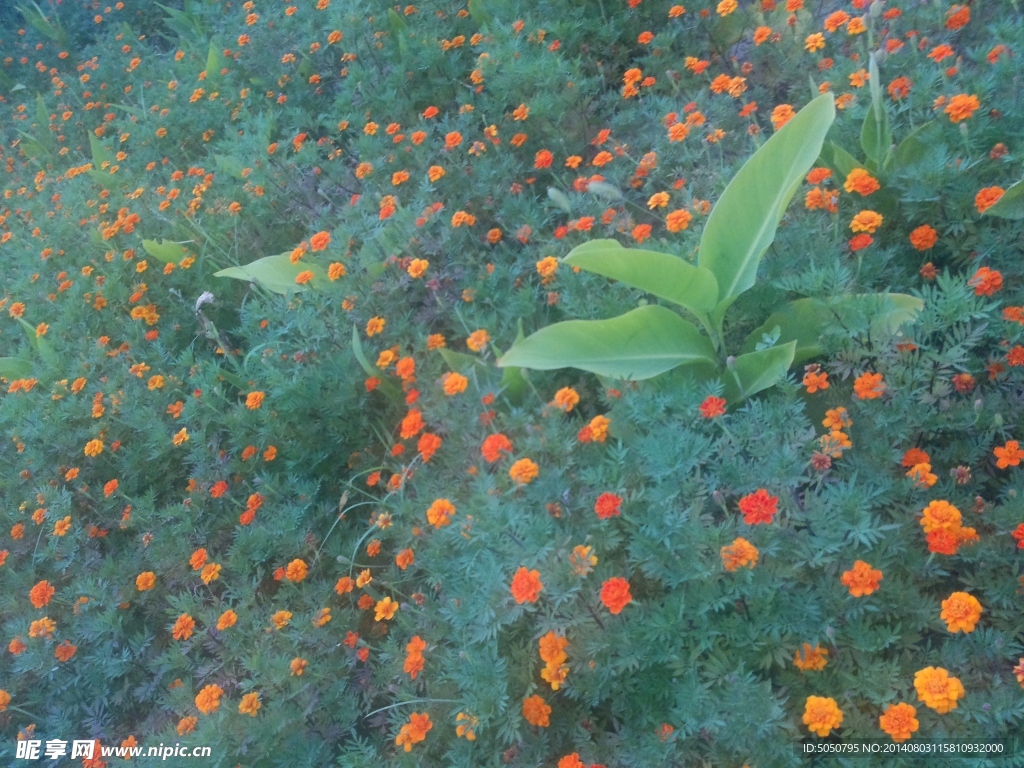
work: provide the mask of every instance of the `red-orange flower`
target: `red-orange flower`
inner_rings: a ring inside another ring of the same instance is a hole
[[[777,513],[778,497],[771,496],[764,488],[740,498],[739,507],[744,516],[744,522],[749,525],[764,524],[770,524]]]
[[[632,601],[629,582],[624,578],[620,577],[613,577],[603,582],[600,594],[600,600],[613,615],[621,612],[627,604]]]
[[[621,511],[622,498],[615,494],[606,492],[601,494],[596,500],[594,508],[596,514],[599,519],[605,519],[615,516],[619,516]]]
[[[499,460],[502,452],[510,452],[514,449],[511,441],[504,434],[498,433],[487,436],[484,441],[481,447],[481,452],[484,459],[489,463],[493,463]]]
[[[879,584],[883,577],[882,570],[873,569],[869,564],[857,559],[852,569],[844,572],[841,578],[841,583],[848,588],[852,597],[858,597],[869,595],[878,589]]]
[[[536,602],[543,587],[538,570],[528,570],[525,566],[521,566],[514,575],[510,589],[511,593],[517,604],[530,603]]]

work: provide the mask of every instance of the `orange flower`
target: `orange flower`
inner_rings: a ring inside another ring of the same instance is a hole
[[[796,113],[791,105],[787,104],[783,104],[775,107],[771,116],[771,121],[775,130],[778,131],[796,115]]]
[[[375,608],[375,621],[391,620],[399,608],[399,604],[387,595],[384,599],[377,602]]]
[[[944,714],[958,707],[957,699],[962,698],[965,694],[964,687],[958,678],[949,676],[948,672],[942,668],[927,667],[917,672],[914,679],[914,685],[919,699],[927,706],[940,714]]]
[[[305,670],[308,666],[308,661],[298,657],[296,657],[291,661],[289,666],[291,675],[294,676],[302,676]]]
[[[325,250],[329,245],[331,241],[331,234],[325,231],[319,231],[310,238],[310,249],[315,252]]]
[[[843,720],[843,714],[834,699],[815,696],[809,696],[806,701],[805,710],[802,720],[811,732],[823,738],[828,736],[833,729],[839,728]]]
[[[417,450],[421,455],[425,463],[428,463],[436,452],[442,446],[442,438],[436,435],[429,433],[424,433],[419,439],[417,446]]]
[[[823,371],[808,371],[805,375],[802,382],[809,394],[813,394],[820,390],[828,389],[829,385],[827,380],[828,374]]]
[[[39,582],[30,590],[29,595],[30,600],[33,606],[38,609],[43,607],[49,603],[56,590],[48,581],[44,580]]]
[[[844,188],[847,193],[851,193],[856,192],[862,196],[867,196],[879,190],[880,186],[877,180],[873,177],[864,168],[856,168],[848,174],[844,184]]]
[[[710,395],[700,404],[699,409],[700,413],[703,418],[710,419],[724,415],[726,411],[726,401],[722,398]]]
[[[179,616],[174,625],[172,635],[176,640],[187,640],[192,636],[195,625],[194,619],[186,613]]]
[[[179,736],[183,736],[194,731],[199,719],[194,716],[189,716],[181,719],[177,725],[176,730]],[[84,761],[83,764],[84,767],[89,765],[89,761]]]
[[[424,659],[421,652],[426,649],[426,643],[417,635],[412,638],[406,647],[407,656],[404,663],[403,671],[407,674],[409,674],[411,679],[415,680],[424,667]]]
[[[522,707],[523,715],[527,722],[536,727],[548,727],[550,723],[549,717],[552,709],[540,695],[534,695],[524,699]]]
[[[1011,466],[1015,467],[1019,465],[1024,454],[1020,449],[1019,441],[1015,440],[1009,440],[1001,447],[994,448],[993,452],[997,460],[997,467],[1001,469],[1007,468]]]
[[[902,742],[911,738],[912,734],[918,730],[919,722],[916,718],[916,708],[907,703],[888,704],[879,721],[879,725],[882,730],[891,736],[894,742]]]
[[[969,286],[974,287],[976,295],[981,295],[990,296],[1002,289],[1003,282],[1001,272],[985,267],[980,267],[968,282]]]
[[[207,715],[217,710],[219,706],[221,696],[223,695],[223,689],[219,686],[214,684],[205,686],[195,698],[195,702],[197,707],[202,714]]]
[[[913,247],[918,250],[922,251],[930,249],[936,244],[938,237],[937,231],[931,226],[926,224],[918,227],[910,233],[909,239]]]
[[[335,586],[336,593],[340,595],[352,592],[355,587],[355,582],[350,576],[344,576],[339,579]]]
[[[564,387],[556,392],[552,403],[557,407],[564,412],[571,412],[580,399],[576,390],[570,387]]]
[[[428,522],[436,528],[447,526],[456,512],[455,506],[446,498],[439,498],[434,501],[428,509],[426,513]]]
[[[308,567],[302,559],[295,559],[286,566],[285,576],[289,581],[296,582],[302,581],[306,578],[308,571]]]
[[[975,95],[958,94],[950,99],[944,111],[949,116],[951,123],[957,123],[970,118],[980,107],[979,98]]]
[[[992,186],[981,189],[977,194],[974,203],[979,214],[983,213],[1000,200],[1004,193],[1003,188],[996,186]]]
[[[292,617],[292,613],[285,610],[281,610],[272,615],[271,620],[277,630],[281,630],[289,623]]]
[[[214,563],[210,563],[203,567],[200,575],[202,580],[205,584],[208,584],[215,580],[219,579],[219,576],[222,569],[221,565]]]
[[[84,449],[84,454],[90,457],[95,457],[102,453],[104,446],[103,442],[98,439],[93,439],[88,442]]]
[[[462,143],[463,139],[462,135],[457,131],[453,131],[446,134],[445,141],[445,149],[450,150],[454,149]]]
[[[136,588],[140,591],[147,591],[153,589],[156,583],[156,578],[155,573],[147,571],[138,575],[136,579]]]
[[[217,621],[216,628],[219,631],[223,631],[235,625],[238,619],[237,615],[233,610],[229,609],[221,614]]]
[[[739,500],[738,506],[744,517],[744,522],[749,525],[764,524],[770,524],[777,513],[778,497],[771,496],[765,489],[762,488],[751,494],[747,494]]]
[[[876,212],[868,210],[862,210],[851,221],[850,228],[854,233],[863,232],[873,234],[883,222],[883,217]]]
[[[396,564],[400,570],[405,570],[415,562],[415,556],[413,550],[409,548],[400,551],[396,556]]]
[[[523,458],[515,462],[509,470],[509,477],[518,485],[525,485],[529,483],[539,475],[539,468],[537,464],[528,458]]]
[[[886,386],[883,380],[883,375],[879,373],[872,373],[866,372],[857,377],[854,383],[854,393],[857,398],[862,400],[879,398],[886,390]]]
[[[948,502],[943,500],[934,500],[924,509],[920,523],[926,534],[939,530],[954,532],[960,529],[962,521],[962,516],[959,510]]]
[[[849,589],[851,596],[858,597],[869,595],[878,589],[879,584],[883,577],[882,570],[874,569],[863,560],[857,560],[852,569],[844,572],[841,578],[841,583]]]
[[[543,587],[538,570],[528,570],[525,566],[521,566],[514,575],[510,589],[511,593],[517,604],[530,603],[536,602]]]
[[[491,341],[489,334],[486,330],[480,329],[470,334],[466,341],[467,347],[474,352],[479,352]]]
[[[734,572],[741,567],[748,567],[752,569],[758,562],[759,552],[757,548],[745,539],[737,537],[730,545],[721,548],[720,553],[724,568],[730,572]]]
[[[433,726],[428,713],[411,712],[409,723],[402,726],[399,733],[395,741],[396,745],[403,747],[404,751],[410,752],[413,744],[421,742],[425,739],[427,733]]]
[[[973,631],[979,619],[983,609],[979,601],[970,594],[963,592],[953,592],[948,599],[942,601],[941,619],[946,622],[948,631],[952,633],[962,632],[969,633]]]
[[[813,647],[808,643],[804,643],[801,649],[796,652],[794,659],[794,665],[803,672],[810,671],[819,671],[825,668],[828,662],[827,657],[829,653],[827,649],[822,649],[818,644]]]
[[[443,376],[443,389],[446,395],[451,396],[464,392],[468,385],[468,379],[464,376],[458,373],[450,372]]]
[[[596,500],[594,508],[596,514],[599,519],[605,519],[615,516],[619,516],[621,511],[622,498],[615,494],[606,492],[601,494]]]
[[[256,717],[261,705],[258,692],[251,692],[242,697],[238,710],[240,714],[247,714],[252,717]]]
[[[512,452],[513,446],[510,440],[504,434],[498,433],[489,436],[485,439],[481,447],[481,452],[484,459],[489,463],[493,463],[499,460],[502,452]]]
[[[425,424],[422,419],[421,412],[417,409],[411,409],[401,422],[400,433],[400,437],[404,440],[413,437],[423,430]]]
[[[249,392],[246,398],[246,407],[251,410],[255,410],[260,408],[265,396],[264,392],[258,391]]]
[[[620,613],[624,608],[628,604],[632,601],[629,582],[625,579],[621,577],[613,577],[603,582],[600,594],[600,600],[613,615]]]

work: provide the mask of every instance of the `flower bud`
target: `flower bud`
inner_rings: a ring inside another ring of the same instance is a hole
[[[879,18],[882,14],[883,10],[882,3],[878,0],[874,0],[869,7],[869,13],[872,18]]]
[[[736,361],[735,356],[729,355],[726,360],[726,364],[727,368],[731,371],[735,371]]]
[[[996,413],[993,418],[993,425],[998,429],[1002,428],[1004,424],[1004,420],[1002,414]]]

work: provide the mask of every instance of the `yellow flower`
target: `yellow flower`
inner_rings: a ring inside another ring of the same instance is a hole
[[[821,737],[827,737],[832,730],[838,728],[843,720],[843,714],[834,699],[825,697],[809,696],[806,701],[804,714],[802,720],[809,730]]]

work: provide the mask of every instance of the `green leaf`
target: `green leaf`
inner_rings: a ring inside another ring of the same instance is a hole
[[[892,293],[888,294],[865,294],[845,296],[831,303],[818,298],[804,298],[793,301],[774,313],[760,326],[749,334],[742,347],[743,352],[752,352],[765,333],[770,333],[774,327],[780,328],[779,342],[784,343],[792,341],[796,343],[793,363],[798,364],[823,354],[820,338],[830,323],[840,320],[843,312],[847,312],[859,302],[877,298],[888,298],[891,303],[889,308],[874,315],[870,321],[873,332],[893,333],[906,323],[912,322],[924,305],[921,299],[906,294]]]
[[[719,292],[714,274],[707,269],[693,265],[676,256],[648,250],[626,248],[610,238],[587,242],[573,249],[564,259],[565,263],[621,282],[682,306],[697,315],[704,316],[716,306]]]
[[[929,121],[920,126],[904,138],[897,147],[894,153],[892,163],[897,170],[901,170],[907,167],[918,163],[925,159],[939,141],[937,137],[932,135],[937,127],[936,121]]]
[[[438,351],[450,369],[454,372],[463,372],[471,369],[476,365],[486,367],[486,363],[481,359],[465,353],[458,352],[444,348],[439,348]]]
[[[224,58],[220,48],[217,47],[215,41],[211,40],[209,46],[206,69],[206,79],[210,82],[216,82],[220,77],[220,71],[224,65]]]
[[[885,110],[881,92],[880,76],[875,55],[873,52],[870,57],[869,72],[869,83],[872,101],[862,126],[861,137],[861,144],[866,156],[881,166],[891,151],[892,137],[887,114]]]
[[[714,362],[715,354],[711,343],[696,327],[665,307],[650,304],[609,320],[572,320],[551,325],[514,344],[512,348],[498,360],[499,367],[515,366],[541,370],[549,370],[572,367],[615,378],[638,380],[649,378],[684,364]]]
[[[150,255],[162,262],[176,264],[188,254],[187,249],[181,244],[170,241],[164,240],[159,241],[142,239],[143,249]]]
[[[323,284],[328,280],[322,268],[317,265],[301,262],[292,265],[289,252],[276,255],[267,256],[245,265],[224,269],[214,273],[214,276],[231,278],[258,284],[271,291],[282,294],[305,291]],[[296,275],[306,270],[312,271],[315,279],[301,286],[295,282]]]
[[[108,163],[112,164],[114,161],[114,157],[105,147],[94,134],[90,132],[89,135],[90,146],[93,160],[93,166],[95,170],[103,170],[104,163]]]
[[[986,210],[983,214],[1002,218],[1016,220],[1024,219],[1024,180],[1015,183],[1008,188],[997,202]]]
[[[492,21],[492,15],[485,9],[483,0],[469,0],[468,5],[468,9],[471,17],[478,27],[482,29],[486,28]]]
[[[53,368],[57,367],[59,363],[59,356],[51,343],[44,337],[38,336],[35,328],[22,318],[18,319],[25,333],[30,342],[35,347],[40,358],[46,366]]]
[[[719,289],[719,304],[735,298],[754,284],[760,259],[774,238],[778,223],[801,182],[820,154],[825,135],[834,120],[835,112],[833,95],[829,93],[812,100],[750,157],[726,188],[707,220],[700,243],[698,264],[715,274]]]
[[[231,384],[240,390],[247,390],[249,387],[249,382],[236,374],[221,369],[217,374],[219,378]]]
[[[725,399],[730,403],[739,402],[775,385],[784,378],[794,359],[797,342],[793,341],[788,343],[741,355],[735,358],[733,370],[724,373]]]
[[[831,165],[841,178],[837,178],[837,182],[841,184],[853,169],[865,167],[856,158],[844,149],[833,142],[830,143],[832,154],[832,160]]]
[[[31,361],[20,358],[10,357],[0,357],[0,377],[9,381],[28,377],[32,369],[32,365]]]
[[[241,164],[232,159],[222,155],[214,155],[215,160],[218,170],[227,175],[238,180],[243,179],[243,168]]]

